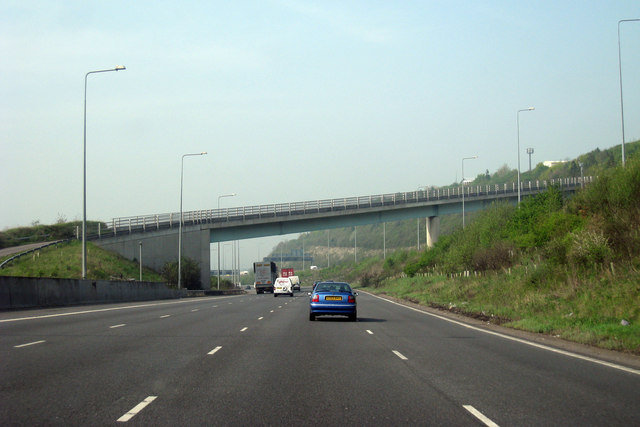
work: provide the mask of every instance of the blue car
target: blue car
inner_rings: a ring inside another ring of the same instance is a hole
[[[353,292],[349,284],[341,282],[320,282],[315,287],[311,294],[310,303],[309,320],[314,321],[317,315],[340,315],[347,316],[350,321],[356,321],[357,317],[357,306],[356,299],[357,293]]]

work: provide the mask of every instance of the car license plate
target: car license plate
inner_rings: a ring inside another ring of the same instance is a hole
[[[340,296],[326,296],[325,299],[327,301],[341,301],[342,299],[342,297]]]

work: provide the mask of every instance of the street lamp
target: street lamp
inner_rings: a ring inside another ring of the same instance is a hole
[[[386,222],[383,222],[383,259],[387,260],[386,259]]]
[[[354,263],[357,264],[357,226],[354,226]]]
[[[206,155],[208,152],[203,152],[199,153],[194,153],[186,154],[182,155],[181,164],[181,172],[180,195],[180,212],[179,235],[179,240],[178,263],[178,290],[181,286],[181,264],[182,242],[182,235],[183,213],[183,172],[184,158],[190,156],[197,156]]]
[[[465,185],[464,170],[464,160],[476,159],[479,157],[476,155],[474,156],[462,158],[462,214],[463,230],[465,227],[465,203],[464,198],[465,194],[464,183]]]
[[[621,113],[622,139],[622,166],[625,167],[625,133],[624,120],[623,97],[622,70],[621,61],[620,33],[620,24],[624,22],[629,22],[640,21],[640,19],[627,19],[618,21],[618,43],[619,65],[619,73],[620,91]]]
[[[217,285],[218,291],[220,288],[220,243],[218,240],[217,247],[217,255],[218,259],[217,264]],[[226,197],[233,197],[237,195],[236,193],[229,193],[231,194],[227,194],[218,196],[218,212],[220,208],[220,199]]]
[[[139,281],[142,281],[142,241],[139,241]]]
[[[520,148],[519,125],[519,113],[525,111],[531,111],[535,110],[535,107],[529,107],[526,109],[522,109],[517,111],[517,151],[518,149],[517,156],[517,173],[518,195],[518,206],[521,200],[520,177]]]
[[[127,68],[122,65],[118,65],[112,69],[98,70],[87,72],[85,76],[84,89],[84,120],[83,143],[83,209],[82,232],[82,279],[86,279],[86,256],[87,252],[86,247],[86,119],[87,79],[90,74],[101,73],[105,72],[125,70]]]

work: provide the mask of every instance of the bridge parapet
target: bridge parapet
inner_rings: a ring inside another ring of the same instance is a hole
[[[243,221],[254,219],[275,218],[359,209],[442,201],[461,199],[464,187],[464,198],[484,197],[498,199],[504,197],[511,197],[517,193],[517,183],[510,184],[436,188],[415,191],[309,201],[224,208],[183,212],[183,225],[193,225],[222,222]],[[112,218],[104,237],[116,236],[123,233],[127,234],[175,228],[179,226],[180,212]],[[521,193],[525,195],[538,193],[556,185],[563,191],[573,191],[587,183],[593,182],[594,177],[574,177],[539,181],[521,181]]]

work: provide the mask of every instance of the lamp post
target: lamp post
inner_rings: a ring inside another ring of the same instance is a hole
[[[383,222],[383,259],[386,259],[386,222]]]
[[[218,240],[217,247],[218,247],[217,254],[218,259],[217,264],[217,288],[219,291],[220,287],[220,243]],[[226,197],[233,197],[237,195],[236,193],[229,193],[231,194],[226,194],[218,196],[218,202],[217,207],[219,212],[220,206],[220,199]]]
[[[519,125],[519,113],[525,111],[531,111],[535,110],[535,107],[529,107],[526,109],[522,109],[517,111],[517,151],[518,149],[517,156],[517,173],[518,195],[518,206],[520,203],[521,198],[520,177],[520,148]]]
[[[329,235],[329,231],[327,231],[327,268],[331,267],[330,266],[330,244]]]
[[[142,241],[139,241],[139,281],[142,281]]]
[[[178,268],[178,290],[181,286],[181,264],[182,242],[182,235],[183,213],[183,172],[184,158],[190,156],[197,156],[206,155],[208,152],[203,152],[199,153],[191,153],[182,155],[181,164],[181,171],[180,194],[180,214],[179,233]]]
[[[465,195],[465,191],[464,186],[465,182],[464,173],[464,160],[476,159],[479,157],[476,155],[474,156],[462,158],[462,214],[463,230],[465,227],[465,198],[464,200]]]
[[[634,22],[640,21],[640,19],[626,19],[618,21],[618,43],[619,65],[619,74],[620,92],[621,114],[622,140],[622,166],[625,167],[625,134],[624,119],[623,96],[622,71],[621,60],[620,30],[621,23],[626,22]]]
[[[86,122],[87,90],[87,82],[89,74],[101,73],[106,72],[125,70],[127,68],[122,65],[118,65],[111,69],[90,71],[86,73],[84,81],[84,119],[83,142],[83,209],[82,232],[82,279],[86,279],[87,275],[86,270],[86,257],[87,253],[86,244]]]
[[[357,226],[354,226],[354,263],[357,264]]]

